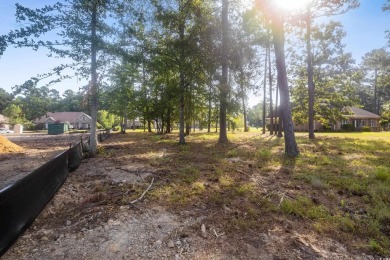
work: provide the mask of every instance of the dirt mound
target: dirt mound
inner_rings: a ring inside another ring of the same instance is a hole
[[[23,151],[23,148],[9,141],[9,140],[2,136],[0,136],[0,154],[11,153],[15,153]]]

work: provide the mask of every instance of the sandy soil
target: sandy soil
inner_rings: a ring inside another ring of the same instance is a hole
[[[177,211],[169,210],[149,200],[147,196],[139,203],[129,205],[127,198],[133,194],[138,194],[147,187],[153,178],[158,182],[160,173],[152,165],[133,160],[128,156],[108,158],[100,156],[85,159],[79,168],[71,174],[57,194],[33,224],[20,238],[3,257],[4,260],[17,259],[225,259],[371,259],[365,255],[356,255],[350,252],[341,244],[329,238],[322,237],[294,223],[281,222],[276,219],[264,232],[229,232],[220,229],[218,224],[211,217],[212,213],[206,208]],[[37,135],[28,137],[15,137],[12,141],[24,147],[27,151],[14,157],[3,158],[1,163],[5,165],[7,170],[1,169],[1,176],[8,176],[12,179],[23,175],[66,147],[67,138],[49,138],[47,142],[45,137]],[[116,145],[118,141],[114,135],[105,141],[104,146]],[[2,184],[10,181],[2,179]]]
[[[82,137],[86,138],[87,134],[74,134],[54,135],[50,136],[46,134],[15,134],[4,136],[10,141],[22,147],[24,150],[19,153],[0,154],[0,189],[5,187],[23,177],[49,160],[61,152],[69,148],[70,144],[78,142]]]

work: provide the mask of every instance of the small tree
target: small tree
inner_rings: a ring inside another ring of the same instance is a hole
[[[19,105],[12,104],[3,110],[3,114],[9,119],[9,123],[12,125],[18,124],[22,124],[26,122],[27,121],[24,117],[24,115],[22,110]]]
[[[91,115],[92,119],[91,123],[90,146],[92,155],[96,154],[97,150],[96,125],[98,102],[98,53],[104,49],[108,49],[108,45],[106,40],[110,30],[108,25],[103,22],[110,6],[108,0],[65,0],[65,3],[59,2],[53,5],[44,7],[39,9],[32,9],[16,4],[17,9],[16,14],[17,20],[22,22],[26,21],[28,25],[18,30],[12,31],[7,35],[0,37],[0,56],[9,44],[20,47],[31,47],[35,49],[42,47],[47,48],[50,52],[49,56],[54,56],[63,58],[67,57],[73,60],[74,64],[64,64],[54,69],[51,73],[40,75],[31,79],[31,84],[35,85],[41,80],[53,75],[60,75],[56,82],[70,76],[61,76],[61,72],[65,69],[70,67],[78,71],[78,76],[90,77],[90,83],[87,92],[90,96]],[[35,40],[34,39],[51,31],[56,32],[59,39],[54,41]]]
[[[113,125],[115,120],[115,116],[114,115],[109,113],[108,111],[104,110],[99,110],[97,114],[97,120],[98,122],[103,128],[108,129],[112,128]]]

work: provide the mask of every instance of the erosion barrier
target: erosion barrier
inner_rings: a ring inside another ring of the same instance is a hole
[[[107,139],[110,133],[110,130],[106,130],[104,131],[100,131],[98,135],[98,138],[99,142],[102,142]]]
[[[82,140],[72,147],[58,155],[28,175],[12,184],[0,190],[0,258],[17,239],[34,221],[64,182],[70,172],[76,169],[81,163],[83,156],[83,152],[87,151],[89,141]],[[99,133],[99,140],[103,140],[108,137],[106,132],[103,137]]]

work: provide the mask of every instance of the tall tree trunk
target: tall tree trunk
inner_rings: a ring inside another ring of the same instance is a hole
[[[211,94],[212,87],[210,82],[209,85],[209,92],[208,107],[208,133],[210,133],[211,129],[211,96],[212,92]]]
[[[96,155],[97,151],[97,138],[96,134],[97,122],[97,116],[98,104],[97,95],[98,91],[97,90],[98,86],[97,77],[97,39],[96,35],[97,19],[97,8],[96,4],[93,4],[92,12],[91,25],[91,83],[91,116],[90,139],[90,151],[92,156]]]
[[[245,100],[244,96],[242,100],[243,104],[243,108],[244,122],[244,132],[249,132],[249,129],[247,123],[247,114]]]
[[[166,124],[167,122],[166,127],[166,133],[171,133],[171,108],[168,108],[167,115],[167,117]]]
[[[180,56],[180,74],[179,78],[180,82],[179,81],[180,87],[180,102],[179,109],[180,107],[179,122],[179,144],[185,144],[185,132],[184,134],[185,120],[184,116],[185,112],[185,102],[184,98],[185,92],[185,82],[183,69],[184,61],[184,26],[185,25],[181,24],[179,30],[180,28],[180,39],[181,43]]]
[[[165,130],[164,132],[165,126],[165,122],[163,112],[161,115],[161,132],[159,133],[164,134]]]
[[[280,104],[278,104],[279,98],[279,88],[277,85],[276,90],[276,116],[278,120],[277,121],[277,137],[283,137],[282,130],[282,120],[280,110]]]
[[[187,121],[185,123],[185,135],[188,136],[190,135],[191,127],[191,122]]]
[[[220,86],[220,116],[219,120],[220,126],[220,130],[218,143],[228,143],[226,124],[227,120],[227,99],[229,91],[228,80],[228,59],[229,51],[228,43],[229,45],[228,36],[228,0],[222,0],[222,53],[221,58],[222,72],[222,76]]]
[[[143,111],[144,111],[143,124],[144,132],[146,132],[146,117],[149,117],[149,112],[147,99],[146,82],[146,77],[145,60],[144,56],[145,58],[144,52],[142,56],[143,57],[142,64],[142,86],[144,97],[144,103],[146,107],[146,108],[144,106]],[[146,113],[145,111],[146,110]]]
[[[190,135],[191,131],[192,115],[193,111],[192,100],[192,94],[191,96],[192,90],[192,84],[189,88],[189,91],[187,91],[187,96],[186,94],[187,100],[186,99],[187,103],[186,116],[185,122],[186,120],[186,128],[185,135],[188,136]]]
[[[160,124],[158,118],[155,118],[155,125],[156,133],[159,134],[160,132]]]
[[[285,59],[284,46],[284,35],[283,20],[279,15],[275,15],[272,24],[272,30],[274,46],[277,72],[277,80],[280,90],[282,118],[283,118],[284,137],[285,143],[285,153],[289,156],[295,157],[299,155],[299,151],[296,143],[293,125],[291,112],[291,108],[287,76]]]
[[[272,80],[271,61],[271,48],[269,45],[268,50],[268,57],[269,55],[268,63],[268,67],[269,85],[269,91],[270,109],[270,135],[273,135],[274,133],[274,122],[273,107],[273,103],[272,92],[273,94],[272,87]]]
[[[315,91],[314,87],[313,72],[312,58],[311,37],[311,22],[310,9],[309,7],[307,11],[306,24],[306,38],[307,58],[307,62],[308,82],[308,86],[309,108],[308,115],[309,135],[309,139],[315,139],[314,130],[314,91]]]
[[[148,132],[151,133],[152,131],[151,123],[151,119],[148,117],[147,121],[148,127]]]
[[[218,131],[218,129],[219,119],[217,115],[216,117],[216,121],[215,124],[216,122],[215,127],[215,133],[219,132]]]
[[[268,60],[267,62],[268,56],[268,52],[266,48],[265,58],[264,69],[264,73],[263,90],[263,118],[262,116],[263,123],[262,134],[265,134],[266,130],[266,90],[267,72],[267,68]]]
[[[123,119],[122,123],[121,132],[123,134],[125,134],[127,127],[127,119],[126,112],[124,112],[123,115]]]
[[[378,70],[376,67],[374,70],[374,112],[377,114],[379,114],[379,105],[377,91],[377,82],[378,74]]]
[[[242,69],[241,67],[240,76],[240,85],[241,91],[243,112],[244,120],[244,132],[248,132],[249,130],[248,126],[247,125],[247,116],[245,100],[245,96],[244,81],[244,74]]]

